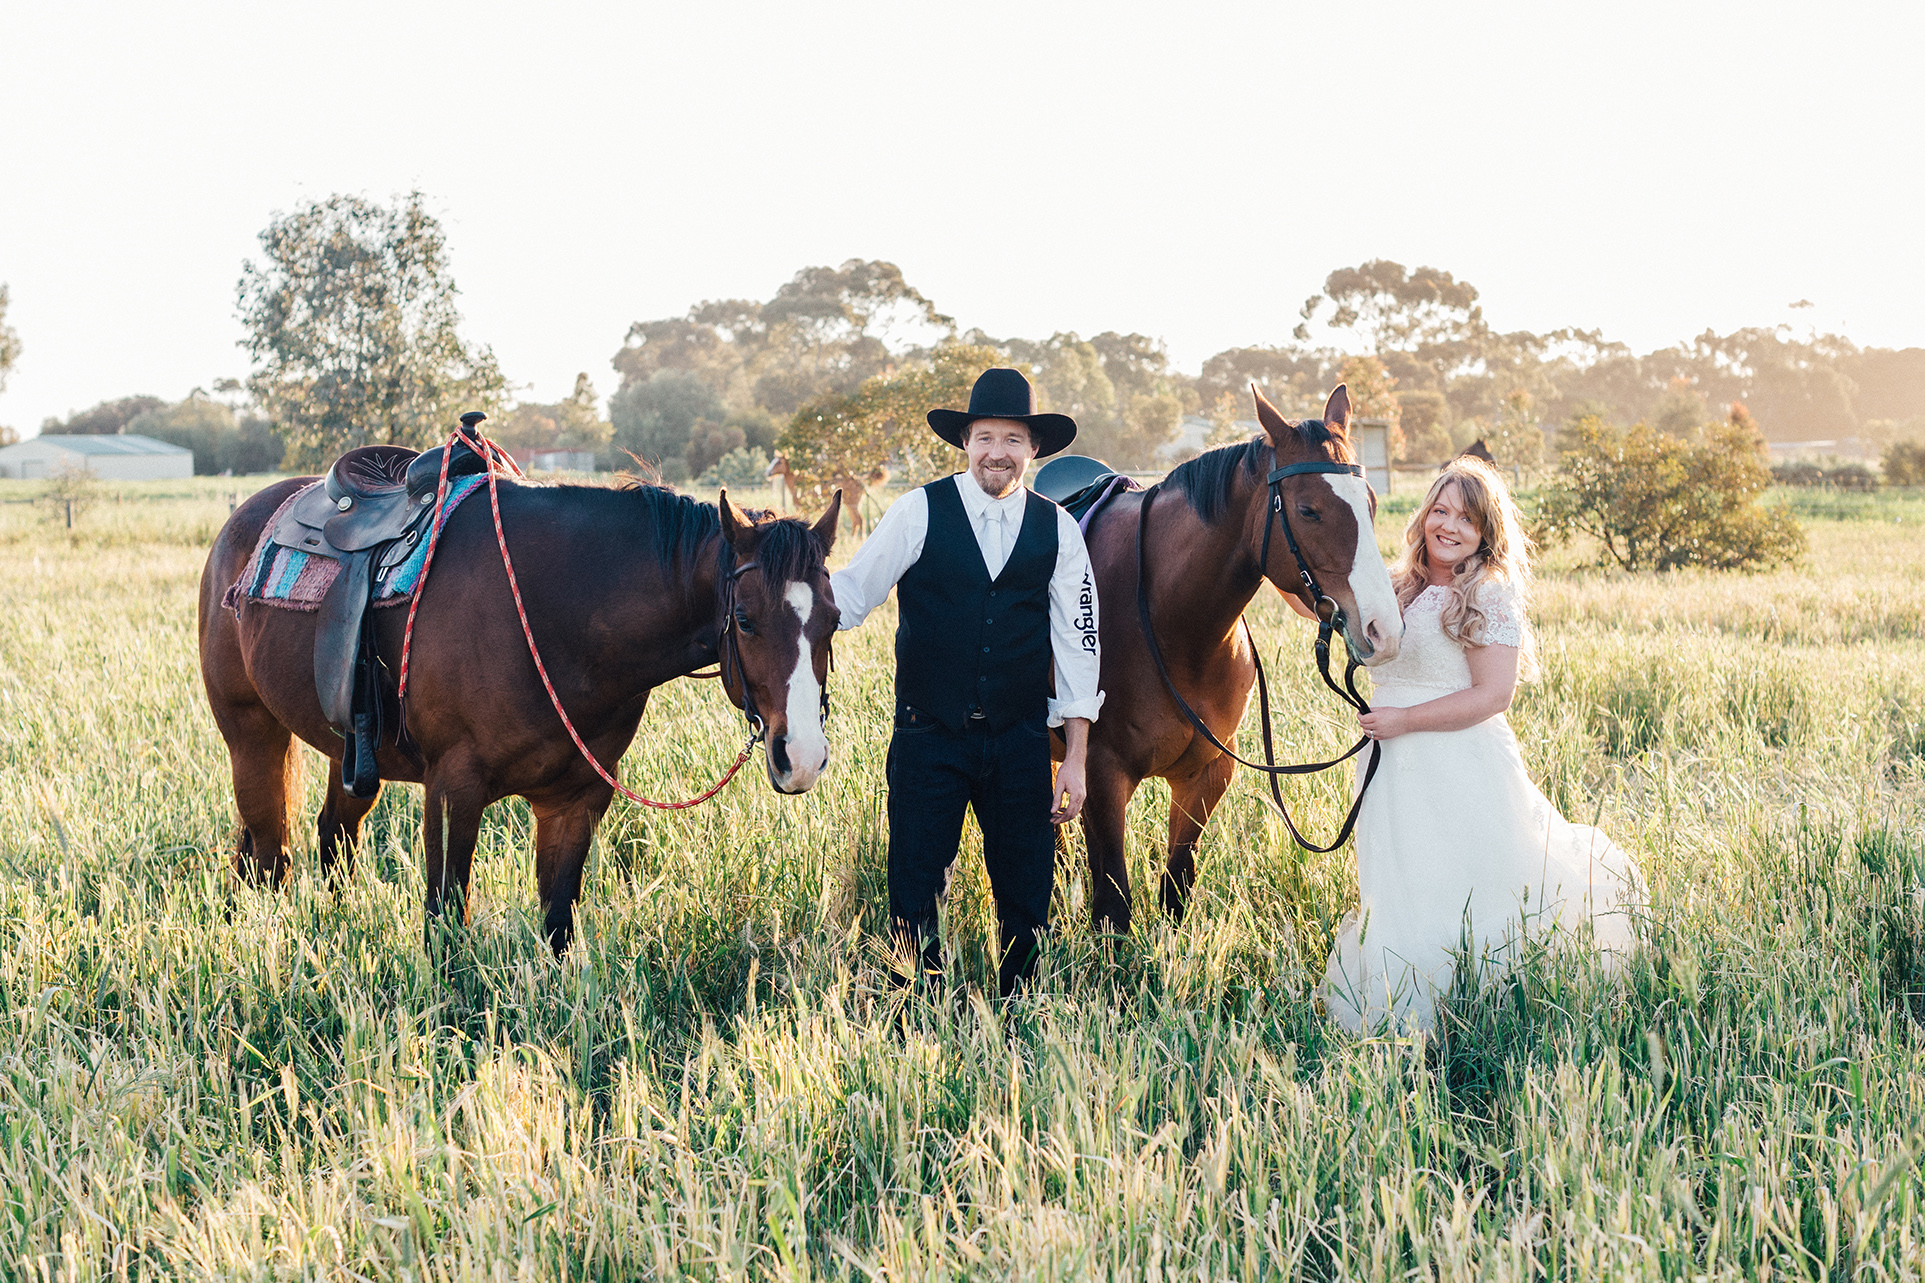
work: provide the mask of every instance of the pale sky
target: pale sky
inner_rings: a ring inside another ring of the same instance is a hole
[[[1925,4],[798,4],[46,3],[0,0],[0,270],[25,352],[0,400],[0,422],[31,433],[43,419],[134,392],[173,398],[247,370],[233,298],[242,262],[273,215],[341,190],[384,200],[418,186],[445,223],[468,337],[490,344],[526,399],[555,400],[584,369],[606,395],[627,325],[718,297],[766,298],[800,266],[886,258],[959,322],[1001,336],[1131,329],[1162,337],[1183,369],[1225,347],[1286,341],[1300,305],[1331,269],[1378,257],[1445,268],[1479,287],[1499,328],[1597,327],[1643,352],[1712,328],[1812,322],[1872,346],[1925,346]]]

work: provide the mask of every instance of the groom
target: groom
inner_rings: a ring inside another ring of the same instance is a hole
[[[1075,438],[1076,424],[1068,416],[1037,413],[1033,389],[1018,370],[988,369],[974,385],[968,410],[934,409],[926,417],[937,436],[967,453],[968,469],[905,494],[889,508],[846,569],[831,576],[842,629],[855,628],[897,587],[895,730],[887,758],[891,932],[907,950],[919,950],[924,972],[941,975],[936,911],[957,855],[965,807],[974,810],[979,826],[1001,934],[1000,991],[1005,997],[1032,972],[1041,934],[1047,928],[1054,871],[1054,827],[1075,818],[1084,803],[1088,731],[1102,704],[1093,577],[1080,529],[1066,512],[1021,484],[1030,461],[1062,450]],[[1067,754],[1051,785],[1049,726],[1062,727]]]

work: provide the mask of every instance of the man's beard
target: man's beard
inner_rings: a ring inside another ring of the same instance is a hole
[[[1003,498],[1021,485],[1023,469],[1014,466],[1005,470],[993,470],[980,466],[972,470],[972,475],[982,490],[992,498]]]

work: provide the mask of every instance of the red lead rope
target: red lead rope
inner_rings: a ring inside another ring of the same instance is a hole
[[[448,488],[448,471],[455,445],[465,439],[489,465],[487,474],[491,509],[500,552],[521,625],[533,662],[556,712],[578,750],[606,783],[629,800],[647,807],[667,810],[686,809],[707,801],[725,788],[748,760],[763,733],[753,730],[739,755],[715,784],[699,795],[686,801],[664,802],[645,798],[622,785],[593,755],[567,715],[537,649],[508,548],[499,506],[497,462],[519,476],[523,475],[506,452],[480,434],[469,440],[461,429],[453,430],[444,450],[436,496],[436,511],[420,577],[414,590],[404,634],[397,696],[405,698],[408,685],[411,644],[416,614],[446,517],[443,510]]]

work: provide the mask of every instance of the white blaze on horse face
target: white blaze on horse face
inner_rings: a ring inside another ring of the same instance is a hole
[[[1362,478],[1348,475],[1323,474],[1323,478],[1339,498],[1349,505],[1355,517],[1358,538],[1348,582],[1357,610],[1356,630],[1375,647],[1369,662],[1373,665],[1393,658],[1399,651],[1403,629],[1402,616],[1388,572],[1378,548],[1371,515],[1369,484]]]
[[[814,592],[808,584],[792,581],[783,595],[796,614],[802,627],[798,634],[796,666],[788,684],[786,749],[791,768],[786,778],[778,782],[791,793],[810,789],[828,765],[829,747],[821,722],[821,687],[815,675],[806,627],[814,609]]]

